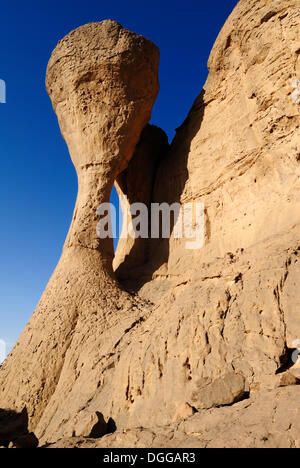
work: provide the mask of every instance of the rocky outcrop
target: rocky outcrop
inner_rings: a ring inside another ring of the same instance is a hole
[[[223,380],[232,373],[244,379],[244,394],[274,387],[277,374],[293,364],[291,353],[300,333],[298,321],[298,291],[300,231],[299,226],[299,175],[299,106],[292,100],[293,82],[300,74],[299,43],[300,10],[298,1],[262,1],[239,2],[220,34],[209,59],[209,76],[204,89],[196,100],[186,120],[179,129],[168,154],[159,167],[152,196],[154,202],[183,203],[197,201],[205,203],[205,247],[198,251],[185,250],[185,240],[174,239],[162,240],[159,245],[149,242],[150,262],[142,268],[150,275],[139,290],[140,296],[156,303],[151,315],[143,325],[139,335],[142,344],[138,346],[138,336],[121,358],[122,374],[128,376],[129,411],[133,421],[142,417],[154,424],[159,420],[168,423],[184,400],[194,406],[195,385],[199,380],[215,390],[210,395],[210,406],[219,406],[224,391]],[[202,389],[199,393],[199,406],[204,395]],[[134,363],[128,358],[135,351]],[[230,403],[236,401],[233,393]],[[157,415],[152,410],[154,405],[157,409]]]
[[[300,12],[298,0],[241,0],[221,31],[209,59],[209,78],[169,149],[162,131],[149,127],[141,134],[149,119],[158,88],[157,76],[158,52],[153,44],[110,21],[79,28],[59,43],[50,61],[47,74],[47,87],[78,174],[79,193],[72,224],[61,260],[34,315],[0,373],[0,405],[18,408],[24,401],[28,405],[32,425],[44,442],[72,436],[81,414],[83,426],[87,418],[100,412],[105,420],[112,419],[119,430],[94,442],[74,438],[69,444],[112,446],[298,446],[296,417],[299,406],[298,371],[291,357],[300,335],[299,309],[300,199],[299,105],[295,96],[295,83],[300,77],[299,38]],[[198,250],[187,250],[184,239],[127,240],[119,243],[114,262],[119,283],[112,271],[112,242],[100,241],[96,235],[96,207],[107,200],[115,180],[120,194],[127,194],[130,201],[179,203],[200,202],[205,204],[205,246]],[[139,172],[142,162],[148,170],[141,176]],[[157,426],[168,426],[160,436]],[[293,411],[287,410],[292,399]]]
[[[108,431],[107,424],[102,414],[98,412],[94,413],[86,414],[82,417],[79,413],[78,418],[78,423],[74,429],[74,436],[81,436],[91,438],[99,438],[104,436]]]

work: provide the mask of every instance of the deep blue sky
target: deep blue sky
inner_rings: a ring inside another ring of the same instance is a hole
[[[0,104],[0,150],[1,164],[0,181],[1,215],[0,246],[0,312],[1,316],[0,337],[11,344],[15,342],[33,311],[57,263],[71,219],[76,196],[77,184],[75,172],[69,158],[66,146],[60,135],[58,124],[45,90],[45,71],[50,55],[58,40],[75,28],[85,23],[107,19],[117,20],[125,27],[149,38],[157,44],[161,52],[160,78],[161,90],[153,112],[152,123],[162,127],[172,140],[175,128],[181,124],[207,78],[207,58],[220,29],[236,4],[237,0],[192,1],[188,0],[151,0],[151,2],[114,0],[105,2],[89,0],[79,1],[45,0],[41,1],[18,1],[2,2],[0,14],[0,78],[7,83],[7,104]]]

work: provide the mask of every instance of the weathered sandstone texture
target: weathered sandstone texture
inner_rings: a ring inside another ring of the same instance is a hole
[[[60,42],[52,55],[47,72],[47,88],[78,174],[79,193],[72,224],[60,262],[36,311],[12,353],[0,370],[0,407],[19,409],[27,404],[31,426],[44,443],[64,439],[60,444],[84,446],[279,446],[298,447],[299,365],[293,366],[291,355],[300,336],[300,261],[300,179],[299,104],[295,96],[295,84],[300,78],[300,0],[241,0],[223,27],[210,56],[207,82],[169,148],[162,130],[147,125],[158,90],[158,51],[153,44],[110,21],[85,26],[73,32]],[[100,241],[96,236],[96,207],[108,198],[115,180],[119,194],[127,194],[129,202],[203,202],[205,206],[205,246],[199,250],[186,250],[185,239],[121,240],[114,259],[115,276],[112,270],[113,251],[111,242]],[[96,441],[71,436],[98,412],[116,424],[117,431]]]
[[[101,377],[106,379],[113,369],[114,353],[118,353],[127,332],[140,318],[139,303],[121,289],[114,277],[112,269],[113,249],[112,240],[100,241],[96,233],[98,219],[96,212],[98,205],[108,201],[113,184],[118,175],[126,168],[138,142],[142,131],[151,117],[151,111],[159,89],[158,75],[159,51],[149,40],[128,31],[112,20],[84,26],[72,32],[58,44],[50,60],[47,72],[47,89],[58,117],[62,134],[68,145],[71,157],[77,171],[79,190],[73,219],[60,262],[33,316],[13,351],[1,369],[0,386],[0,406],[19,409],[26,402],[31,425],[42,436],[52,425],[54,438],[59,426],[64,434],[63,422],[74,418],[105,384]]]
[[[233,406],[201,411],[186,420],[164,426],[145,428],[140,427],[136,428],[121,430],[97,440],[81,437],[65,438],[53,444],[48,448],[71,448],[75,447],[88,448],[145,448],[149,447],[160,448],[168,447],[173,448],[290,448],[300,448],[300,420],[299,416],[300,406],[300,387],[288,387],[283,389],[255,393],[250,399],[238,403]]]
[[[37,448],[39,441],[33,433],[29,433],[28,428],[28,414],[25,406],[19,414],[14,411],[10,411],[0,410],[0,448]]]

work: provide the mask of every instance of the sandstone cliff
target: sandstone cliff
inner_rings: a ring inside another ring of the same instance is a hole
[[[60,262],[35,313],[0,372],[0,407],[19,410],[27,404],[31,427],[43,442],[73,436],[80,421],[99,412],[116,423],[117,432],[100,440],[99,446],[157,446],[177,444],[183,446],[264,446],[300,446],[296,416],[300,410],[298,371],[291,358],[295,340],[300,339],[299,294],[300,216],[300,183],[299,103],[293,97],[295,80],[300,79],[300,0],[241,0],[221,31],[209,59],[209,78],[169,149],[162,131],[150,126],[145,129],[158,91],[158,51],[151,42],[110,21],[85,26],[71,33],[59,43],[50,60],[47,75],[47,88],[78,174],[79,193],[72,224]],[[113,243],[100,241],[96,235],[96,206],[107,200],[115,180],[120,194],[127,194],[129,201],[184,203],[196,200],[205,204],[205,246],[199,250],[186,250],[184,240],[176,239],[120,241],[114,260],[115,274],[112,269]],[[231,433],[223,434],[229,420],[232,424]],[[140,167],[148,168],[142,177]],[[293,410],[288,403],[293,398]]]

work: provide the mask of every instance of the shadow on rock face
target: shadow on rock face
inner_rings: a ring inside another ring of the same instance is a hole
[[[80,414],[76,417],[76,421],[73,432],[73,437],[81,437],[92,438],[97,439],[102,437],[107,434],[110,434],[116,431],[116,426],[115,421],[110,417],[106,423],[106,421],[102,413],[98,411],[94,412],[88,412]]]

